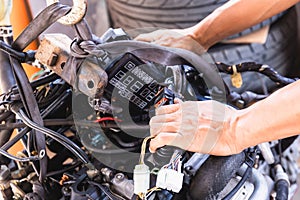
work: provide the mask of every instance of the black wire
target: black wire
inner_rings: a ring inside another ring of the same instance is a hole
[[[78,162],[78,163],[73,164],[70,166],[60,170],[48,172],[46,176],[48,177],[58,175],[64,173],[77,167],[81,165],[82,164]]]
[[[0,50],[15,58],[21,62],[24,62],[26,59],[26,53],[17,51],[12,48],[11,46],[0,40]]]
[[[45,109],[44,110],[42,113],[42,117],[45,116],[47,116],[49,114],[55,109],[66,99],[71,95],[71,90],[68,90],[64,93],[63,93],[57,98]]]
[[[40,114],[36,100],[32,89],[27,76],[23,68],[18,60],[10,56],[10,60],[13,70],[13,74],[15,78],[20,98],[26,111],[32,120],[40,124],[42,123],[42,118]],[[27,152],[31,152],[32,148],[31,148],[31,144],[37,145],[36,146],[36,150],[40,153],[42,150],[45,151],[45,138],[43,134],[39,132],[35,132],[33,137],[31,133],[29,136],[33,138],[27,141],[30,146],[30,147],[26,148]],[[40,175],[39,176],[39,181],[43,181],[45,177],[47,168],[47,157],[43,157],[40,161],[39,163],[33,163],[33,167],[35,172]],[[39,173],[38,171],[39,168]]]
[[[230,200],[238,191],[244,184],[249,176],[251,172],[252,167],[248,166],[245,172],[242,177],[242,178],[234,188],[221,200]]]
[[[53,73],[54,74],[51,74],[42,78],[35,80],[30,83],[32,87],[32,88],[36,88],[40,86],[44,85],[50,82],[54,82],[53,81],[60,78],[57,74]]]
[[[107,189],[103,186],[102,185],[92,181],[88,181],[88,183],[97,187],[111,200],[124,200],[124,198],[119,197],[121,198],[118,198],[116,197],[107,190],[109,189]]]
[[[5,150],[3,151],[7,151],[9,149],[15,144],[22,138],[24,137],[24,135],[28,133],[31,129],[27,127],[25,128],[21,131],[13,138],[3,145],[0,149]]]
[[[67,86],[65,83],[64,85],[55,87],[51,92],[50,96],[46,97],[46,99],[42,99],[42,100],[38,102],[39,106],[40,107],[44,107],[48,105],[50,103],[54,101],[62,95],[67,88]]]
[[[282,140],[280,139],[279,138],[278,143],[279,157],[279,161],[281,165],[282,163],[282,155],[283,157],[282,150]]]
[[[247,152],[245,152],[246,154],[246,158],[244,163],[247,165],[247,168],[241,179],[235,187],[221,200],[230,200],[238,191],[244,184],[248,178],[252,171],[252,168],[255,162],[255,158],[257,154],[257,146],[256,146],[252,148],[248,148]]]
[[[11,154],[10,154],[1,148],[0,149],[0,154],[1,154],[6,157],[12,160],[14,160],[20,162],[26,162],[37,161],[41,159],[37,156],[32,156],[23,158],[17,157]]]
[[[35,130],[39,131],[44,134],[52,138],[63,145],[84,163],[86,164],[89,163],[89,160],[87,156],[84,151],[80,148],[74,143],[67,138],[50,129],[43,127],[42,127],[29,119],[21,109],[17,112],[16,113],[25,124],[31,128]]]
[[[137,147],[122,148],[112,149],[103,149],[95,147],[90,145],[92,143],[88,141],[86,142],[84,142],[88,139],[84,138],[81,138],[81,141],[82,145],[90,151],[95,152],[93,153],[106,154],[125,154],[132,151],[136,151],[137,149]],[[88,137],[88,135],[86,134],[84,135],[83,133],[83,136]]]
[[[21,131],[13,138],[0,148],[7,151],[9,149],[22,138],[24,137],[24,135],[28,133],[31,130],[28,126]],[[55,109],[57,105],[61,103],[61,101],[59,101],[59,98],[56,100],[45,109],[41,114],[42,118],[44,118]],[[65,93],[64,95],[63,93],[61,98],[64,99],[65,97]],[[0,118],[2,117],[1,115]]]
[[[83,141],[82,139],[82,144],[90,151],[95,152],[93,153],[106,154],[122,154],[129,153],[127,152],[138,150],[136,149],[138,148],[134,147],[123,149],[106,149],[104,150],[99,148],[95,148],[91,146],[90,145],[83,142]]]
[[[0,104],[0,106],[7,104],[13,103],[10,101],[1,101]]]
[[[138,146],[142,143],[142,139],[138,140],[139,141],[130,142],[126,142],[122,141],[120,137],[114,134],[112,134],[109,136],[116,140],[117,143],[123,148],[129,148]]]
[[[70,126],[74,125],[74,121],[73,120],[63,119],[45,119],[43,122],[45,127],[50,126]],[[28,126],[25,123],[21,122],[16,122],[14,123],[10,123],[0,124],[0,130],[9,130],[19,128],[24,128]]]
[[[6,111],[8,112],[1,113],[0,118],[0,122],[2,122],[2,121],[7,119],[8,118],[12,115],[12,112]]]

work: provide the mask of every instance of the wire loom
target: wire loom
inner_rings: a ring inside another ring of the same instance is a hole
[[[35,156],[26,158],[18,158],[12,157],[5,151],[10,147],[27,133],[31,130],[28,128],[23,129],[18,135],[6,144],[3,145],[0,153],[6,156],[23,162],[26,161],[39,161],[33,163],[34,168],[39,177],[40,183],[45,180],[47,172],[47,160],[45,144],[45,134],[60,142],[64,145],[79,158],[85,163],[90,163],[85,153],[77,146],[66,138],[61,137],[53,131],[45,129],[43,126],[43,119],[40,112],[30,83],[25,72],[16,56],[16,51],[20,52],[32,42],[42,32],[61,17],[69,13],[70,7],[57,3],[55,3],[42,11],[19,36],[12,44],[12,48],[14,50],[9,57],[15,79],[17,86],[19,96],[22,102],[22,106],[16,106],[14,112],[21,117],[26,124],[33,129],[28,137],[33,139],[28,142],[27,151],[32,152],[36,151],[39,156]],[[89,39],[92,37],[90,31],[85,31],[86,34],[78,33],[80,38]],[[44,199],[44,190],[40,187],[33,187],[39,191],[34,191]],[[27,61],[23,59],[24,54],[17,54],[22,57],[21,61]],[[73,59],[73,64],[78,63],[76,59]],[[25,112],[20,109],[24,106]],[[78,30],[75,24],[75,30]],[[85,24],[84,20],[81,24]]]

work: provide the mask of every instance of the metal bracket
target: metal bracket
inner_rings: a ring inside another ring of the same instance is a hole
[[[64,67],[70,55],[70,47],[72,40],[65,35],[61,34],[46,34],[41,41],[38,49],[34,57],[41,63],[58,75],[64,80],[78,90],[83,93],[90,97],[95,98],[101,96],[103,90],[107,83],[107,74],[94,60],[89,58],[85,59],[76,73],[76,81],[72,82],[69,78],[69,74],[70,72],[66,71],[63,73],[64,70],[68,70],[64,68]]]

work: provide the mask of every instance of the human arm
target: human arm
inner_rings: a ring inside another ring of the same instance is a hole
[[[167,145],[177,146],[184,149],[195,152],[206,153],[214,155],[229,155],[238,153],[248,147],[264,142],[280,139],[299,134],[300,130],[300,80],[275,92],[267,98],[243,110],[236,110],[215,101],[198,101],[182,102],[177,104],[165,106],[158,109],[156,115],[151,119],[150,124],[151,134],[156,137],[150,141],[150,149],[153,153],[157,148]]]
[[[235,33],[237,33],[262,21],[270,17],[287,9],[300,1],[298,0],[250,0],[252,1],[244,0],[231,0],[224,4],[209,15],[204,19],[194,26],[186,29],[159,30],[148,34],[141,34],[136,39],[141,41],[152,42],[166,46],[182,48],[191,50],[188,44],[194,41],[201,45],[204,51],[216,43]]]

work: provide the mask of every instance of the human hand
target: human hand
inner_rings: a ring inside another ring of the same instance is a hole
[[[141,34],[136,37],[135,40],[147,42],[149,42],[163,46],[171,47],[176,48],[180,48],[185,49],[191,51],[200,55],[206,52],[207,49],[206,49],[197,42],[189,33],[190,29],[160,29],[162,30],[157,30],[150,33]]]
[[[156,137],[150,141],[150,151],[153,152],[157,149],[166,145],[176,146],[189,151],[222,156],[234,154],[241,152],[244,148],[242,146],[238,137],[243,137],[235,132],[236,123],[235,119],[238,111],[224,104],[222,104],[216,101],[188,101],[186,102],[180,102],[176,104],[159,107],[156,111],[156,115],[151,119],[150,124],[151,135]]]

